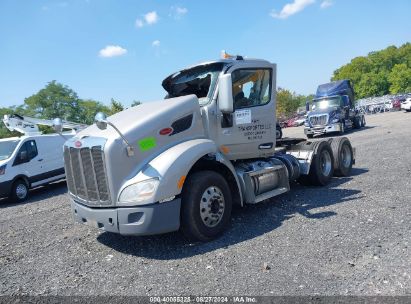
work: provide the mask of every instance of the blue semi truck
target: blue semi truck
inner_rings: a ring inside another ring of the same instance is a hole
[[[319,85],[314,99],[312,100],[311,109],[304,124],[304,132],[308,138],[312,138],[314,135],[318,135],[330,133],[335,133],[344,134],[348,128],[359,128],[364,127],[366,123],[364,115],[360,113],[355,109],[354,100],[354,91],[350,80],[341,80]]]

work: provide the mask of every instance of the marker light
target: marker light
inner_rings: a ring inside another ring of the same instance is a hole
[[[230,59],[236,57],[232,55],[231,55],[225,52],[227,51],[223,50],[221,52],[220,58],[221,56],[221,59]]]

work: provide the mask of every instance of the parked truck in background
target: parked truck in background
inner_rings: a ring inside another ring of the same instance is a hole
[[[350,80],[339,80],[318,86],[315,97],[312,101],[311,110],[308,114],[304,126],[304,132],[308,138],[313,138],[314,135],[318,135],[330,133],[335,133],[344,134],[347,128],[359,128],[364,127],[366,123],[364,115],[359,112],[355,107],[354,100],[354,91]]]
[[[97,113],[95,123],[67,141],[64,147],[64,156],[72,213],[76,222],[88,224],[108,232],[130,235],[145,235],[165,233],[181,229],[189,238],[207,242],[223,233],[230,221],[232,207],[259,203],[290,190],[290,182],[298,181],[304,184],[325,185],[329,183],[333,175],[348,176],[354,161],[354,151],[348,139],[343,137],[312,142],[301,139],[276,139],[276,65],[264,60],[250,59],[235,56],[193,66],[174,73],[165,79],[162,84],[167,93],[167,99],[143,104],[123,111],[107,118],[103,113]]]

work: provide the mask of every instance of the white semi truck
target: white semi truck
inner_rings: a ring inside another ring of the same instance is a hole
[[[102,112],[96,115],[94,125],[88,127],[66,142],[64,148],[65,169],[73,216],[76,222],[88,224],[108,232],[126,235],[145,235],[165,233],[181,229],[189,238],[202,241],[208,241],[222,234],[229,223],[233,205],[255,204],[289,191],[291,181],[298,181],[305,184],[324,185],[329,183],[333,175],[348,176],[354,161],[354,150],[346,137],[315,141],[288,138],[276,140],[276,65],[264,60],[246,59],[239,56],[232,56],[215,61],[198,64],[174,73],[165,79],[162,84],[168,94],[164,100],[146,103],[128,109],[107,118]]]

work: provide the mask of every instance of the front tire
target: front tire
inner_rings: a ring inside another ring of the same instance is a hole
[[[28,196],[29,190],[29,188],[26,182],[22,179],[17,179],[13,184],[11,193],[10,197],[13,201],[18,202],[22,202],[26,200]]]
[[[223,233],[230,222],[232,206],[232,201],[231,192],[228,184],[224,178],[219,173],[212,171],[199,171],[189,176],[185,184],[182,192],[181,227],[183,233],[190,239],[206,242],[215,239]]]
[[[315,136],[312,134],[306,134],[306,135],[308,139],[311,139]]]

